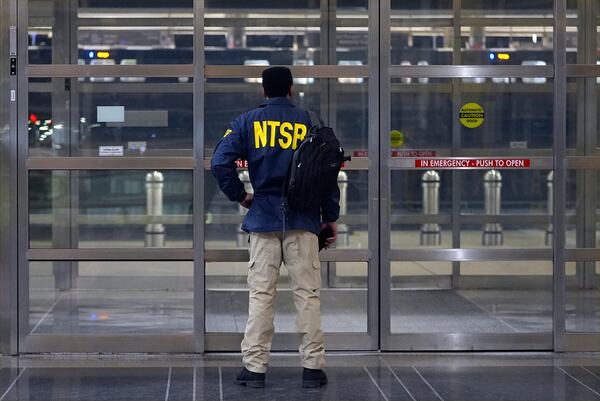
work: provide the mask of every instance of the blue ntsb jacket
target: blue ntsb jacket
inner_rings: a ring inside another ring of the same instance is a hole
[[[284,229],[282,205],[282,193],[284,181],[294,152],[310,130],[310,119],[307,112],[294,106],[287,97],[270,98],[258,108],[242,114],[232,122],[215,149],[211,165],[212,171],[218,182],[221,189],[231,201],[240,202],[245,198],[246,194],[243,183],[238,179],[236,160],[247,160],[250,178],[254,192],[254,201],[243,222],[242,229],[247,232],[276,232]],[[337,188],[319,210],[302,211],[288,210],[286,214],[285,230],[308,230],[318,235],[321,222],[335,222],[339,216],[339,188]]]

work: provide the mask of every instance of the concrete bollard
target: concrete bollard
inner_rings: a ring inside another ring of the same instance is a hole
[[[423,215],[439,215],[440,177],[436,171],[430,170],[424,173],[422,177],[423,199]],[[438,223],[426,223],[421,226],[420,243],[422,246],[441,245],[441,231]]]
[[[157,171],[155,171],[146,175],[146,184],[147,216],[158,217],[163,215],[163,195],[164,179],[163,174]],[[165,228],[163,224],[147,224],[145,231],[145,247],[165,247]]]
[[[548,208],[548,215],[551,216],[553,215],[553,198],[554,194],[553,185],[554,173],[552,170],[547,176]],[[553,225],[554,224],[550,223],[547,228],[545,235],[545,245],[550,246],[553,241]]]
[[[253,189],[251,183],[249,174],[250,173],[246,170],[239,172],[238,176],[240,180],[244,185],[245,191],[248,193],[253,193]],[[237,243],[238,247],[246,247],[248,244],[248,234],[241,229],[242,225],[240,224],[237,231]],[[239,204],[239,216],[245,216],[249,210]]]
[[[484,175],[485,211],[485,215],[500,215],[501,207],[501,197],[502,177],[499,171],[495,170],[490,170]],[[482,244],[488,246],[495,246],[503,244],[503,232],[502,225],[498,223],[485,223],[483,229]]]
[[[344,216],[347,215],[347,200],[348,178],[347,173],[341,170],[338,175],[338,183],[340,191],[340,216]],[[337,243],[342,246],[349,246],[349,228],[347,224],[338,224],[338,228]]]

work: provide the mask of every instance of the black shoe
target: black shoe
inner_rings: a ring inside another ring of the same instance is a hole
[[[244,367],[235,380],[237,385],[246,386],[252,388],[265,388],[265,373],[259,373],[251,372]]]
[[[327,376],[323,370],[319,369],[315,369],[303,368],[303,388],[316,388],[327,384],[328,380],[327,381]]]

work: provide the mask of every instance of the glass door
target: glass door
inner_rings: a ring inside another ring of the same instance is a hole
[[[388,26],[382,30],[381,170],[382,206],[381,242],[382,348],[388,350],[527,350],[553,348],[553,114],[553,36],[552,1],[521,2],[516,6],[464,1],[427,3],[427,9],[400,1],[390,1],[389,17],[381,18]],[[511,33],[522,30],[536,33],[525,38]],[[408,18],[416,13],[424,15],[421,19]]]
[[[377,43],[377,8],[369,1],[332,0],[289,2],[256,1],[244,3],[216,1],[205,1],[204,35],[206,67],[203,119],[205,137],[204,160],[209,167],[215,145],[223,135],[229,122],[242,112],[255,108],[264,101],[260,81],[261,72],[267,65],[287,65],[294,74],[293,100],[298,106],[318,112],[327,124],[335,129],[347,152],[354,156],[338,177],[341,195],[340,235],[335,248],[321,252],[322,299],[322,318],[327,350],[373,350],[378,348],[378,310],[377,249],[377,170],[373,168],[378,146],[372,121],[377,120],[377,58],[369,44]],[[204,180],[205,262],[205,301],[206,349],[213,351],[237,351],[243,335],[248,311],[248,292],[246,282],[248,267],[248,235],[240,230],[245,211],[222,195],[210,171],[206,170]],[[295,322],[295,311],[286,269],[282,267],[276,302],[275,335],[273,345],[274,350],[296,350],[298,345]],[[247,191],[252,190],[244,163],[240,161],[239,177],[247,183]]]
[[[19,78],[19,183],[20,256],[19,276],[20,352],[193,352],[202,349],[201,302],[195,295],[201,278],[195,265],[193,246],[201,226],[194,219],[195,203],[202,191],[194,185],[194,150],[197,140],[194,67],[194,9],[191,1],[170,2],[166,8],[156,2],[123,4],[70,0],[19,1],[19,53],[27,67]]]

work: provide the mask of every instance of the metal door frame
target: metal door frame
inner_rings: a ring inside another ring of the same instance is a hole
[[[0,193],[0,256],[0,354],[16,354],[18,346],[17,333],[18,312],[17,273],[17,254],[16,250],[18,245],[17,230],[17,168],[16,99],[12,95],[17,93],[17,77],[10,75],[8,63],[9,57],[17,57],[16,44],[14,40],[17,25],[16,14],[16,0],[0,0],[0,59],[3,63],[0,67],[0,93],[4,94],[0,101],[0,185],[3,189]]]

